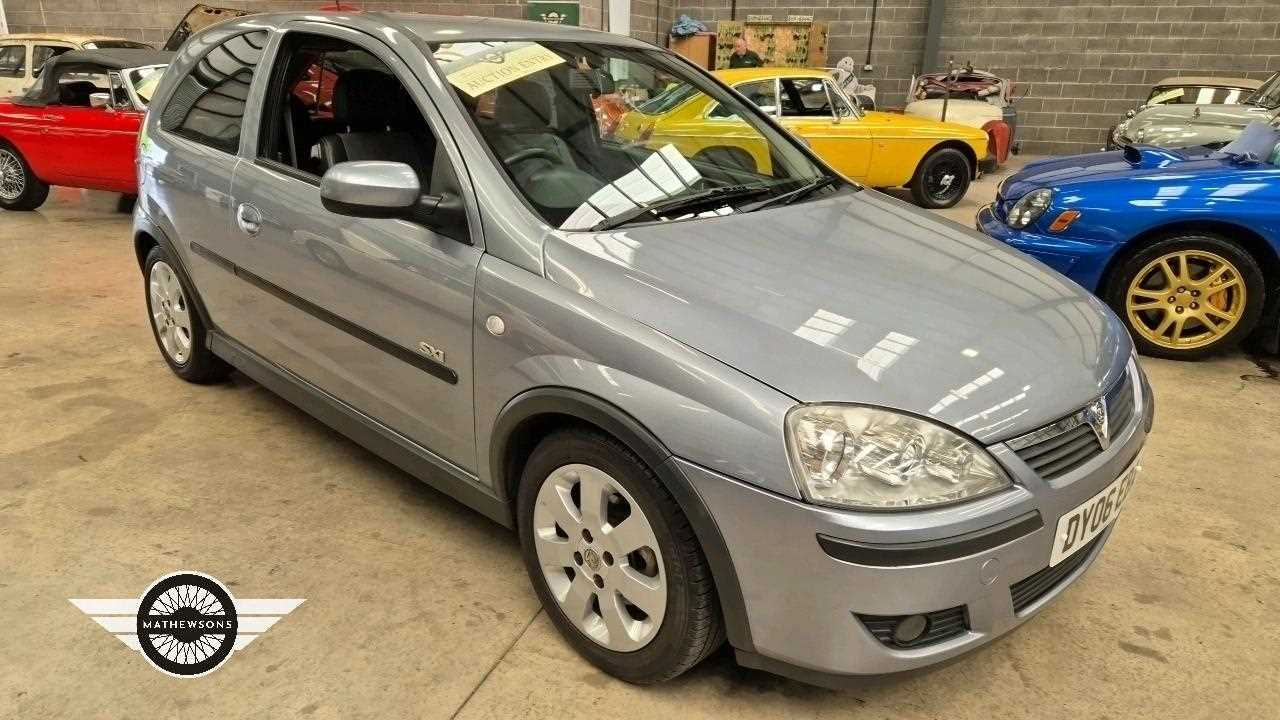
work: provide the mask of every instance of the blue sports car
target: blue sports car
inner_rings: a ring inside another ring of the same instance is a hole
[[[1117,151],[1051,159],[1032,163],[1000,184],[995,202],[978,212],[977,229],[1034,256],[1102,297],[1126,323],[1141,353],[1190,360],[1234,345],[1259,329],[1274,344],[1276,296],[1280,294],[1280,173],[1279,130],[1260,124],[1220,151],[1197,148],[1177,150],[1130,146]]]

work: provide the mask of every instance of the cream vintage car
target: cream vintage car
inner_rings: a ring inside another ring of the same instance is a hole
[[[51,58],[73,49],[153,49],[150,44],[122,38],[93,35],[50,33],[0,35],[0,97],[19,95],[31,87],[39,76],[41,67]]]

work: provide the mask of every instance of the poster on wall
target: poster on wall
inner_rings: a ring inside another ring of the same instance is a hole
[[[527,5],[527,19],[532,21],[563,25],[578,26],[580,22],[580,2],[568,2],[557,0],[528,0]]]

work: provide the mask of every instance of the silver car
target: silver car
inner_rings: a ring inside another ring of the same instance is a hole
[[[1257,88],[1243,94],[1238,90],[1230,90],[1224,95],[1217,95],[1212,88],[1204,88],[1197,92],[1194,102],[1154,102],[1159,96],[1156,88],[1145,106],[1111,129],[1105,149],[1114,149],[1128,145],[1148,145],[1167,148],[1206,146],[1217,149],[1238,137],[1247,125],[1255,121],[1273,121],[1280,110],[1280,73],[1276,73]],[[1170,88],[1170,93],[1190,93],[1190,83]],[[1173,78],[1172,80],[1211,80],[1206,78]]]
[[[217,382],[234,367],[380,455],[518,533],[533,588],[566,641],[603,670],[637,684],[669,680],[728,641],[743,665],[822,683],[924,668],[979,647],[1026,621],[1077,579],[1100,552],[1131,486],[1153,414],[1151,395],[1124,328],[1106,307],[1062,276],[988,238],[840,178],[750,102],[673,54],[623,36],[539,24],[416,15],[306,13],[233,20],[193,35],[163,78],[142,134],[135,238],[154,335],[171,370],[191,383]],[[653,140],[653,106],[705,100],[713,99],[705,133]]]

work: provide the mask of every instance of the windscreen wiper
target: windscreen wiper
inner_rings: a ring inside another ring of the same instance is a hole
[[[745,212],[750,212],[778,205],[786,205],[803,198],[823,188],[840,183],[840,178],[834,175],[826,175],[813,181],[807,183],[795,189],[741,208]]]
[[[718,205],[730,199],[753,196],[772,191],[774,186],[764,184],[720,186],[651,203],[633,208],[615,216],[605,218],[590,228],[591,231],[605,231],[632,222],[647,215],[651,215],[656,218],[679,211],[689,212],[696,208],[711,205]]]

